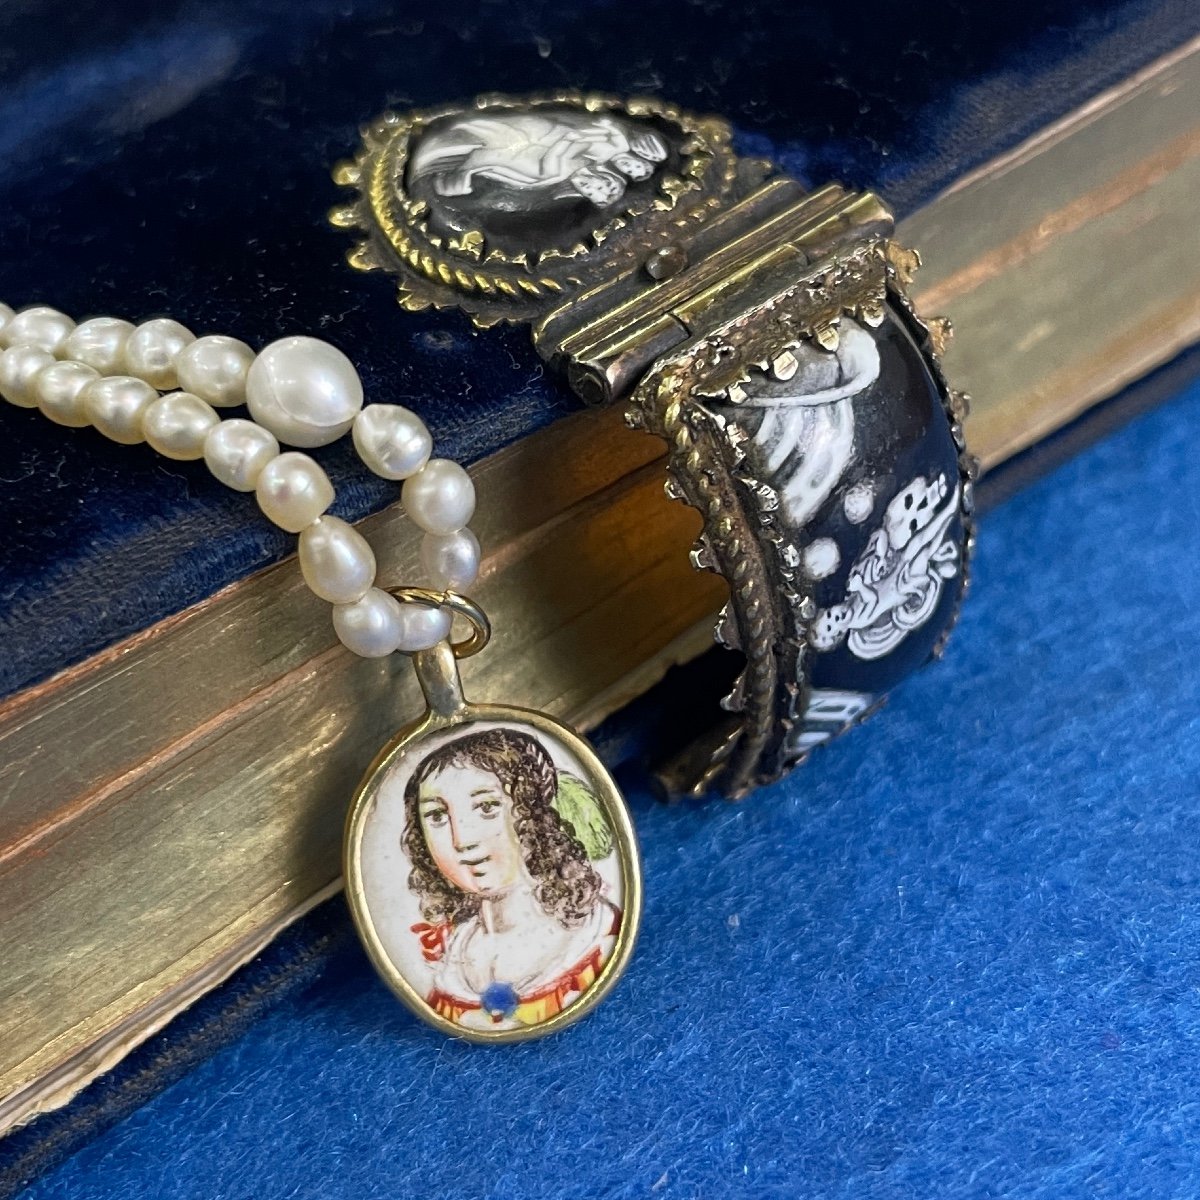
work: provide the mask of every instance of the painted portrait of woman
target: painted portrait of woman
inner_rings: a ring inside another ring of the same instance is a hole
[[[458,735],[431,752],[409,776],[404,787],[403,855],[409,867],[407,883],[423,919],[409,927],[432,974],[425,1001],[439,1016],[465,1029],[512,1029],[546,1022],[577,1000],[599,977],[615,946],[623,915],[595,863],[613,854],[612,836],[601,810],[582,779],[559,768],[537,736],[512,728],[490,728]]]

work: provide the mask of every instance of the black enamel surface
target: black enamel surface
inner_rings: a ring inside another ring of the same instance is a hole
[[[831,353],[807,342],[795,352],[800,364],[788,378],[756,379],[741,402],[717,407],[737,426],[745,458],[739,469],[761,509],[779,571],[796,571],[800,593],[814,600],[817,613],[793,612],[793,631],[808,643],[801,669],[814,688],[860,694],[846,709],[854,715],[924,662],[952,620],[961,590],[963,529],[958,456],[937,383],[901,316],[891,312],[876,331],[845,318],[839,346]]]

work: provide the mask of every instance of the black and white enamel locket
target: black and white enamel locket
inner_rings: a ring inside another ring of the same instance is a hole
[[[529,321],[536,347],[587,403],[623,403],[629,422],[667,440],[668,494],[699,509],[705,524],[692,561],[727,578],[731,597],[717,625],[717,639],[745,655],[745,669],[718,717],[670,772],[682,790],[718,789],[734,797],[778,777],[879,706],[898,680],[942,651],[966,588],[973,534],[975,460],[965,450],[962,425],[968,399],[948,386],[938,359],[949,323],[918,318],[906,294],[919,257],[892,240],[893,218],[877,197],[830,184],[810,191],[761,160],[736,157],[728,124],[654,99],[568,92],[527,96],[482,95],[470,103],[382,116],[365,128],[359,153],[333,173],[358,196],[330,213],[333,224],[359,231],[351,265],[395,274],[403,308],[459,307],[482,327],[502,321]]]

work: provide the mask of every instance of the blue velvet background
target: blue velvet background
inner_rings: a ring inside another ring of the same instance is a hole
[[[523,329],[475,335],[457,315],[401,315],[387,279],[358,277],[341,261],[350,239],[326,226],[323,215],[342,195],[329,179],[329,165],[354,150],[357,126],[386,106],[435,103],[485,90],[574,86],[657,92],[695,109],[720,111],[735,121],[745,151],[773,154],[793,173],[880,188],[902,213],[979,163],[1200,30],[1196,0],[1013,0],[999,7],[974,0],[859,0],[851,10],[784,0],[654,0],[387,2],[383,0],[161,0],[150,6],[92,0],[11,0],[0,7],[0,297],[14,304],[49,303],[75,315],[176,316],[198,332],[232,333],[257,345],[297,331],[327,337],[350,353],[363,374],[369,398],[412,404],[429,420],[444,454],[473,460],[565,412],[572,401],[545,376]],[[252,501],[221,489],[199,464],[167,464],[142,449],[113,446],[91,431],[68,432],[31,413],[0,404],[0,504],[8,524],[0,555],[0,696],[42,678],[292,551],[293,540],[255,519]],[[354,468],[347,446],[320,453],[339,487],[338,512],[354,519],[395,499],[395,488]]]
[[[946,660],[903,687],[884,714],[784,782],[739,805],[660,806],[638,792],[632,798],[647,863],[646,929],[625,982],[590,1019],[555,1039],[494,1052],[447,1042],[418,1025],[376,982],[356,947],[334,952],[313,984],[272,1009],[245,1034],[28,1190],[27,1200],[160,1196],[184,1198],[425,1198],[762,1197],[862,1200],[930,1197],[1189,1198],[1200,1194],[1200,1123],[1195,1064],[1200,1045],[1200,610],[1194,600],[1200,580],[1200,385],[989,513],[981,531],[976,589]]]

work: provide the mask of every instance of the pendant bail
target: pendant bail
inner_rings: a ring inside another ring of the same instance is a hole
[[[417,677],[430,711],[442,717],[452,717],[462,712],[466,706],[458,665],[458,659],[450,642],[442,641],[432,648],[415,652],[412,658]]]

